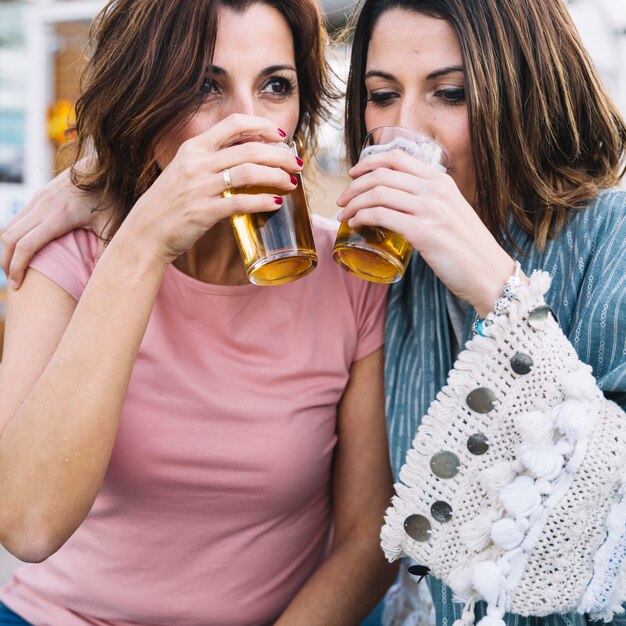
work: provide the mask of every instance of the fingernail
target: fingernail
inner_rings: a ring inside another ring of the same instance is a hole
[[[298,165],[298,166],[302,167],[303,165],[303,160],[300,158],[296,156],[296,161]]]
[[[290,175],[291,184],[296,185],[298,184],[298,180],[296,176],[292,175]]]
[[[339,221],[341,221],[342,217],[343,217],[344,211],[342,210],[337,213],[337,216],[336,216]]]
[[[274,203],[278,205],[282,205],[283,203],[283,198],[279,196],[274,196]]]
[[[12,289],[15,290],[18,288],[18,285],[16,280],[12,279],[10,279],[9,283]]]
[[[285,131],[281,130],[283,129],[278,128],[278,132],[281,137],[285,138],[287,136]]]

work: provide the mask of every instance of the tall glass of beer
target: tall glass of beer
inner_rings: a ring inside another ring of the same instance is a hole
[[[341,223],[332,253],[334,261],[347,271],[360,278],[377,283],[394,283],[401,279],[409,263],[414,248],[401,236],[381,227],[366,226],[353,229],[345,223]],[[442,147],[434,140],[412,129],[388,126],[374,129],[366,136],[359,160],[371,154],[393,150],[401,150],[429,165],[445,172],[448,165],[448,158]]]
[[[253,284],[267,286],[284,284],[302,278],[315,269],[318,261],[313,238],[309,213],[303,182],[300,175],[296,174],[298,181],[297,187],[285,196],[284,191],[271,188],[256,187],[238,188],[225,191],[222,195],[226,196],[238,193],[268,193],[281,196],[283,200],[281,207],[274,211],[231,216],[231,223],[249,281]],[[297,157],[295,142],[289,137],[275,146],[290,150]]]

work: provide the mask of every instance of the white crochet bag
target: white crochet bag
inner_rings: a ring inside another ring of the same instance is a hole
[[[528,286],[517,293],[508,314],[496,317],[487,337],[477,336],[467,343],[450,374],[447,386],[440,392],[424,418],[408,454],[381,535],[383,550],[390,561],[407,555],[452,588],[457,600],[465,603],[462,622],[473,625],[475,600],[487,601],[487,613],[480,626],[501,626],[505,612],[536,616],[575,611],[607,620],[621,610],[626,594],[626,416],[619,406],[603,397],[587,364],[582,363],[544,304],[543,296],[551,283],[547,274],[535,271]]]

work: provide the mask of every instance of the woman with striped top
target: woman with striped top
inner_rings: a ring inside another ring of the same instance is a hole
[[[459,352],[473,335],[476,321],[488,315],[518,261],[524,281],[535,269],[549,272],[552,282],[545,299],[580,360],[592,366],[595,379],[604,396],[626,408],[626,193],[613,188],[623,175],[626,128],[623,118],[604,90],[561,0],[364,0],[355,26],[347,96],[345,137],[352,166],[352,181],[339,199],[341,220],[353,226],[382,226],[403,235],[417,250],[403,280],[391,287],[386,335],[386,404],[391,456],[396,479],[422,418],[444,384]],[[447,151],[451,163],[446,174],[434,171],[399,151],[376,154],[356,163],[365,133],[379,126],[401,126],[416,129],[438,141]],[[386,624],[396,626],[415,626],[424,610],[401,587],[392,593]],[[460,617],[462,605],[454,603],[451,589],[429,576],[438,626],[449,626]],[[583,624],[583,615],[569,614],[532,619],[508,614],[505,620],[509,625],[542,623],[551,626]],[[484,614],[484,604],[476,604],[476,620]]]

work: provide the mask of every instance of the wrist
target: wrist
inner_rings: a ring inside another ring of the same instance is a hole
[[[501,290],[500,295],[488,313],[481,315],[480,311],[477,309],[478,316],[475,320],[473,326],[474,333],[479,335],[486,336],[485,329],[492,325],[498,316],[503,316],[508,314],[512,305],[514,300],[516,300],[521,289],[529,285],[528,279],[522,274],[519,261],[514,261],[514,272],[507,278]]]
[[[165,267],[174,261],[178,255],[172,253],[167,244],[168,227],[172,226],[154,219],[150,206],[141,198],[125,218],[115,236],[120,247],[132,254],[133,247],[142,263],[149,264],[155,268]]]
[[[491,271],[487,272],[481,272],[484,278],[483,283],[483,287],[476,301],[472,303],[476,311],[479,318],[485,318],[489,313],[494,312],[497,302],[502,298],[503,290],[509,279],[513,276],[517,277],[524,284],[528,285],[528,279],[521,270],[518,263],[507,255],[504,261],[491,266]]]
[[[162,277],[169,263],[159,245],[152,238],[140,235],[126,223],[117,231],[106,248],[105,253],[116,257],[124,266],[129,273],[140,279],[150,276],[158,280]]]

